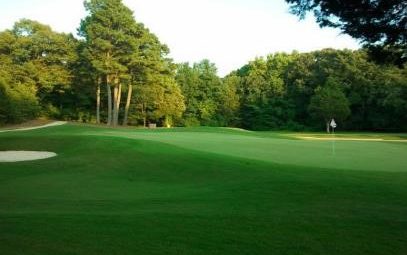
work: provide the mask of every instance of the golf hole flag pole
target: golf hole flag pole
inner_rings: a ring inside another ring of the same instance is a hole
[[[332,119],[330,123],[331,128],[332,127],[334,133],[334,129],[338,126],[337,125],[334,119]]]
[[[334,131],[337,126],[337,125],[334,119],[332,119],[330,123],[330,125],[332,128],[332,133],[334,136]],[[334,157],[336,153],[335,150],[335,139],[333,139],[332,142],[332,154]]]

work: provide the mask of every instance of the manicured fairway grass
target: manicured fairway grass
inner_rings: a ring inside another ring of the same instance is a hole
[[[0,163],[0,254],[238,254],[407,254],[407,143],[350,141],[316,141],[296,140],[290,135],[211,128],[158,130],[107,129],[68,124],[64,126],[21,132],[0,133],[0,150],[44,150],[58,153],[57,157],[37,161],[13,163]]]

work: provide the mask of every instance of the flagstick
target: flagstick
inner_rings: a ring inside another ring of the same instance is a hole
[[[331,119],[330,125],[332,128],[332,153],[334,157],[335,155],[335,135],[334,131],[337,126],[337,125],[334,119]]]
[[[332,128],[332,137],[333,135],[332,144],[332,153],[334,157],[335,155],[335,136],[334,129],[336,128]]]

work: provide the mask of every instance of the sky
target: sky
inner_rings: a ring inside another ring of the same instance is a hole
[[[320,28],[311,14],[304,21],[289,13],[289,7],[284,0],[122,0],[128,7],[133,10],[137,21],[143,23],[154,33],[158,36],[161,42],[167,44],[171,51],[170,56],[176,62],[197,62],[203,59],[208,59],[216,64],[219,74],[223,76],[239,68],[256,57],[263,56],[277,52],[290,52],[294,50],[305,52],[327,48],[348,49],[356,49],[360,47],[357,41],[335,29],[329,28]],[[15,22],[22,18],[29,18],[51,26],[56,32],[69,32],[75,34],[81,20],[86,14],[83,5],[83,0],[0,0],[0,31],[11,28]]]

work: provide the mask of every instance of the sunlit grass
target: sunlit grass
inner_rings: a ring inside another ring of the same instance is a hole
[[[58,157],[38,161],[0,164],[0,254],[222,254],[404,254],[407,249],[407,194],[406,143],[349,141],[335,142],[335,154],[333,154],[331,141],[310,141],[284,138],[290,133],[249,132],[219,128],[162,129],[154,130],[132,129],[116,129],[75,125],[62,126],[23,132],[0,133],[0,150],[44,150],[56,152]]]

